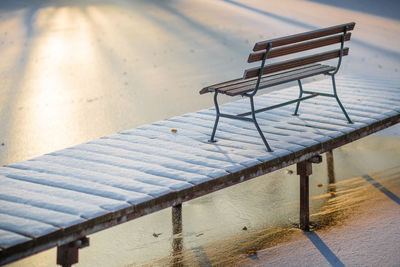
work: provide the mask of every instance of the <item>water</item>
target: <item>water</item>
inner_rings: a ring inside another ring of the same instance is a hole
[[[307,25],[320,24],[323,20],[327,26],[357,19],[359,25],[358,40],[351,47],[355,52],[351,59],[352,65],[345,59],[343,71],[349,70],[353,73],[398,76],[399,62],[399,23],[355,12],[336,10],[310,3],[303,9],[300,2],[271,4],[268,9],[272,16],[265,12],[255,12],[227,1],[113,1],[113,5],[106,1],[4,1],[0,3],[0,105],[0,161],[2,165],[30,158],[144,124],[209,107],[212,103],[211,96],[199,96],[198,91],[207,84],[240,77],[246,65],[245,61],[253,42],[279,35],[308,30]],[[172,237],[171,210],[167,209],[90,236],[91,246],[80,251],[80,263],[75,266],[95,266],[180,265],[191,266],[213,264],[229,265],[252,251],[276,245],[291,239],[298,221],[298,180],[294,166],[287,168],[185,203],[183,209],[183,235]],[[312,219],[315,227],[323,227],[340,222],[345,214],[345,207],[354,207],[362,203],[365,193],[377,190],[361,176],[368,174],[389,186],[397,186],[399,180],[400,152],[399,137],[374,135],[334,151],[335,182],[330,184],[325,160],[314,167],[310,185]],[[14,263],[9,266],[55,266],[56,250],[52,249]],[[366,45],[371,35],[385,41],[373,46]],[[335,20],[327,20],[323,15],[329,11]]]

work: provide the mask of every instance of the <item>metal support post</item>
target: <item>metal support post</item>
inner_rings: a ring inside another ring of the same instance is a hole
[[[74,264],[78,263],[79,261],[79,254],[78,249],[80,249],[89,246],[89,238],[85,237],[79,239],[63,245],[57,247],[57,264],[62,266],[63,267],[70,267]]]
[[[298,80],[298,83],[300,91],[299,96],[299,98],[300,100],[303,94],[303,90],[301,80]],[[296,106],[295,111],[293,115],[296,116],[298,115],[298,110],[300,105],[300,101],[298,101]]]
[[[250,102],[252,114],[252,118],[258,132],[264,144],[265,145],[268,152],[272,152],[272,150],[269,145],[260,128],[257,121],[255,116],[255,112],[253,96],[250,96]]]
[[[353,123],[346,111],[344,107],[339,99],[338,95],[337,94],[335,79],[334,75],[331,75],[333,88],[334,96],[337,101],[338,104],[345,116],[348,122],[348,123],[353,124]]]
[[[317,156],[305,161],[297,163],[297,174],[300,175],[300,228],[305,231],[310,231],[309,224],[309,177],[312,173],[312,163],[319,163],[323,160],[321,156]]]
[[[182,254],[181,254],[183,247],[182,226],[182,204],[180,204],[172,206],[172,231],[173,235],[172,246],[172,261],[171,265],[175,267],[176,266],[183,266],[182,263]]]
[[[216,112],[216,117],[212,133],[209,142],[216,142],[216,140],[214,139],[217,128],[218,122],[219,122],[220,112],[218,102],[217,100],[218,92],[217,90],[214,94],[214,101]]]

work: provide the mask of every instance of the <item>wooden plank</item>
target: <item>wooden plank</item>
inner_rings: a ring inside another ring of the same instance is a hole
[[[286,55],[296,53],[321,47],[338,43],[340,43],[343,35],[336,35],[330,37],[314,40],[297,44],[285,46],[284,47],[274,48],[270,50],[267,56],[268,59]],[[248,59],[248,63],[250,63],[263,60],[266,50],[262,50],[260,51],[254,52],[250,54]],[[349,41],[351,37],[351,33],[347,33],[345,37],[344,41]]]
[[[11,200],[4,200],[0,199],[0,209],[4,214],[36,221],[47,224],[55,226],[60,228],[74,224],[79,223],[85,220],[79,216],[66,213],[33,206],[28,204],[15,202]],[[25,211],[29,210],[29,212]]]
[[[120,136],[119,135],[120,139],[115,139],[105,138],[98,140],[92,142],[92,144],[100,145],[106,148],[112,147],[125,150],[128,152],[137,152],[148,153],[148,155],[156,155],[166,157],[186,163],[196,164],[200,167],[202,166],[215,168],[220,169],[224,169],[228,171],[232,172],[240,168],[240,164],[234,164],[224,161],[216,159],[209,160],[207,155],[200,156],[194,155],[190,153],[185,153],[180,151],[176,151],[172,154],[170,153],[170,149],[166,149],[161,146],[154,147],[149,144],[151,142],[147,139],[138,137],[134,138],[124,137]],[[146,144],[145,142],[149,142]]]
[[[31,239],[31,238],[15,233],[10,231],[2,230],[0,228],[0,248],[5,249],[14,245],[28,241],[32,240]]]
[[[55,197],[59,194],[65,197],[65,190],[72,190],[81,194],[74,194],[75,199],[78,197],[83,198],[79,201],[92,205],[118,208],[122,205],[128,205],[128,200],[130,203],[151,197],[150,195],[138,192],[144,184],[134,185],[128,181],[120,184],[126,187],[109,186],[106,180],[109,176],[90,174],[84,170],[81,172],[72,166],[68,169],[64,166],[53,164],[51,161],[52,157],[47,155],[36,158],[39,160],[31,161],[23,161],[12,164],[12,168],[4,170],[0,170],[0,173],[7,177],[21,181],[37,183],[42,184],[39,189],[49,191],[47,187],[51,186],[53,192],[57,191],[59,193]],[[111,181],[109,184],[115,183],[115,181]],[[116,179],[119,183],[121,179]],[[126,191],[126,188],[131,189]]]
[[[200,95],[208,92],[213,92],[218,89],[218,91],[222,93],[227,90],[230,90],[235,88],[239,88],[244,86],[248,86],[255,85],[257,81],[257,77],[253,78],[247,79],[242,78],[229,81],[230,82],[220,83],[208,86],[204,88],[200,91]],[[314,65],[306,66],[296,69],[296,71],[301,71],[299,70],[305,69],[309,70],[310,69],[317,68],[322,64],[316,64]],[[282,75],[293,72],[295,70],[289,70],[289,71],[278,73],[280,74],[272,74],[265,78],[269,79],[273,79],[275,76]]]
[[[193,159],[203,159],[202,164],[205,162],[217,162],[228,163],[233,164],[234,168],[245,166],[249,163],[254,163],[254,161],[242,156],[237,157],[236,155],[229,155],[229,157],[222,151],[216,147],[211,145],[208,143],[201,146],[193,146],[193,143],[190,144],[190,140],[184,139],[180,134],[176,136],[180,142],[174,142],[178,140],[162,135],[158,132],[152,131],[147,131],[143,133],[139,132],[131,135],[129,134],[114,135],[111,140],[122,140],[132,142],[137,142],[139,139],[141,143],[150,144],[155,147],[161,151],[169,150],[170,155],[172,150],[174,155],[180,153],[187,156],[189,158],[194,155]],[[153,133],[155,137],[157,134],[159,138],[152,138]],[[181,152],[185,150],[185,153]]]
[[[260,151],[264,151],[264,147],[260,146],[262,144],[262,140],[258,137],[253,138],[249,136],[244,137],[243,135],[236,133],[231,133],[225,130],[219,131],[219,136],[224,139],[224,142],[220,142],[218,145],[218,150],[222,147],[238,149],[252,149]],[[185,123],[185,132],[181,131],[182,136],[191,136],[196,133],[197,133],[202,140],[208,140],[210,133],[210,127],[197,127],[191,124]],[[271,144],[278,148],[283,149],[289,150],[293,152],[301,149],[301,146],[296,145],[285,142],[279,141],[280,136],[272,138],[271,135]],[[193,141],[185,142],[184,146],[190,151]],[[211,145],[206,141],[208,144],[204,146],[204,149],[215,149],[215,146]],[[160,125],[156,128],[160,130],[166,129],[170,129],[170,127]],[[250,165],[254,164],[254,160],[253,162],[249,164],[244,161],[243,165]],[[183,128],[183,124],[179,123],[174,124],[180,126],[179,128]],[[251,162],[250,159],[255,159],[248,155],[247,161]],[[156,132],[155,128],[152,132]],[[236,153],[232,152],[232,156]]]
[[[228,86],[237,83],[241,83],[239,82],[243,81],[243,78],[240,78],[236,79],[220,83],[209,86],[202,88],[199,92],[200,94],[204,94],[209,92],[213,92],[213,89],[219,87]]]
[[[321,141],[314,139],[315,135],[305,136],[301,136],[299,132],[290,132],[290,134],[286,131],[272,127],[268,127],[264,132],[268,136],[269,140],[273,140],[282,141],[286,143],[304,146],[312,145]],[[242,121],[233,121],[237,123],[231,123],[231,121],[221,120],[221,127],[224,132],[236,134],[240,134],[247,139],[248,137],[260,139],[258,132],[254,130],[254,126],[250,123]],[[190,121],[195,127],[206,134],[209,134],[209,120],[201,119],[192,117]],[[185,125],[183,120],[177,120],[175,121],[181,125]]]
[[[0,174],[0,184],[2,185],[1,189],[2,189],[8,186],[18,191],[26,190],[32,193],[44,194],[49,199],[53,196],[57,198],[75,199],[85,207],[86,203],[92,205],[105,208],[110,211],[120,209],[128,204],[124,201],[120,201],[96,195],[84,193],[77,191],[72,188],[61,188],[53,185],[47,181],[55,181],[58,175],[50,174],[45,174],[29,170],[19,170],[15,168],[2,168],[0,172],[4,177]],[[64,176],[62,179],[70,181],[73,178]],[[75,182],[81,183],[87,179],[83,179]],[[0,195],[3,195],[3,190],[0,191]],[[25,202],[23,203],[29,204],[29,202]],[[2,199],[6,199],[4,196]],[[31,197],[29,201],[33,198]]]
[[[60,231],[61,227],[56,227],[50,224],[44,223],[36,220],[10,215],[0,212],[0,229],[4,231],[14,232],[14,233],[25,236],[31,238],[36,238],[54,232]]]
[[[268,125],[274,131],[276,131],[282,135],[287,136],[295,136],[301,138],[313,139],[319,142],[325,141],[330,138],[318,132],[312,132],[309,128],[305,127],[292,127],[288,125],[284,125],[281,123],[273,121],[268,121],[263,118],[259,122],[260,126]],[[239,121],[220,121],[222,127],[229,125],[236,127],[240,129],[245,129],[250,130],[254,132],[254,126],[249,123],[237,120]],[[201,120],[205,122],[210,122],[215,118],[215,114],[197,113],[189,114],[191,121],[199,121]],[[256,135],[258,133],[253,133]]]
[[[340,56],[340,49],[336,49],[338,50],[334,50],[309,56],[302,57],[290,60],[270,64],[264,67],[263,71],[263,75],[276,72],[298,67],[315,63],[331,59],[336,58]],[[244,73],[244,79],[252,78],[257,77],[261,68],[257,67],[255,68],[247,69]],[[349,51],[347,47],[343,49],[343,56],[347,56]]]
[[[313,39],[331,35],[339,33],[344,32],[346,26],[348,26],[348,31],[353,30],[355,26],[354,22],[344,24],[316,30],[297,34],[278,38],[259,42],[256,43],[252,51],[258,51],[263,50],[267,48],[268,43],[272,43],[272,48],[275,47],[286,45],[298,42],[305,41]]]
[[[250,86],[254,87],[255,86],[257,82],[257,78],[251,78],[249,79],[243,79],[239,82],[237,82],[227,85],[219,87],[213,87],[214,90],[218,90],[218,92],[223,93],[230,90]],[[278,78],[286,75],[291,75],[292,73],[308,71],[314,69],[320,68],[322,64],[316,64],[314,65],[305,66],[298,68],[283,72],[271,74],[267,76],[263,76],[261,82],[265,82],[266,80],[270,80]]]
[[[316,69],[307,70],[299,72],[293,72],[293,74],[286,75],[279,77],[279,76],[274,79],[266,80],[261,82],[260,85],[259,89],[263,89],[269,87],[275,86],[280,84],[298,80],[313,76],[320,74],[322,74],[335,70],[335,67],[324,65],[323,64],[320,68]],[[247,87],[238,88],[226,91],[225,94],[232,96],[240,95],[246,92],[250,92],[254,90],[254,87],[246,86]]]

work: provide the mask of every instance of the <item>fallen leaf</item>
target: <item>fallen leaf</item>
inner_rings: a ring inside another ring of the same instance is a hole
[[[157,238],[158,236],[162,234],[163,233],[153,233],[153,236]]]

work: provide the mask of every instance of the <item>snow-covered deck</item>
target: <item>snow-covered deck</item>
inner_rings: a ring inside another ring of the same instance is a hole
[[[268,153],[252,123],[221,118],[216,137],[217,143],[208,143],[215,116],[214,108],[187,114],[134,129],[0,168],[0,264],[10,262],[46,249],[72,241],[78,238],[112,226],[235,184],[301,161],[358,139],[362,137],[400,122],[400,80],[383,80],[343,76],[337,79],[338,93],[354,124],[349,124],[333,98],[319,97],[300,103],[299,117],[291,116],[295,105],[285,107],[258,114],[258,122],[274,152]],[[263,107],[294,99],[298,96],[298,87],[293,87],[260,96],[255,99],[256,106]],[[221,106],[222,111],[235,114],[248,111],[247,98]],[[304,89],[320,90],[324,92],[331,90],[330,79],[305,84]]]

